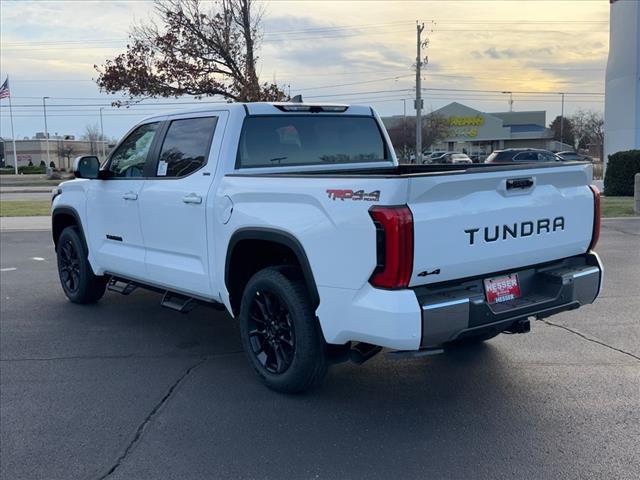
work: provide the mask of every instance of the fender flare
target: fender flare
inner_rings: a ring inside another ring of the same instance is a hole
[[[74,217],[76,223],[79,229],[81,240],[86,252],[88,252],[88,245],[85,237],[83,225],[81,221],[80,216],[76,210],[72,207],[66,206],[61,206],[55,208],[52,213],[52,235],[54,243],[54,247],[57,248],[57,239],[55,233],[54,225],[56,217],[60,215],[69,215]]]
[[[230,273],[231,257],[235,247],[240,241],[249,240],[255,240],[268,241],[280,244],[290,249],[296,257],[301,268],[304,280],[308,290],[314,309],[319,305],[319,295],[313,274],[304,248],[297,238],[287,232],[275,229],[260,227],[245,227],[237,230],[233,233],[229,241],[226,256],[224,281],[228,289]]]

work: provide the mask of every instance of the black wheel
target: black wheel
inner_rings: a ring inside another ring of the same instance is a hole
[[[106,277],[95,276],[87,259],[87,253],[85,249],[77,227],[67,227],[62,231],[57,244],[57,261],[59,276],[64,293],[72,302],[82,304],[93,303],[97,301],[104,295],[107,281]]]
[[[284,275],[285,270],[277,267],[270,267],[256,273],[249,281],[243,293],[240,311],[240,327],[243,346],[253,366],[268,387],[277,391],[291,393],[305,390],[322,380],[327,370],[327,360],[325,352],[325,344],[304,283],[296,278],[296,273]]]

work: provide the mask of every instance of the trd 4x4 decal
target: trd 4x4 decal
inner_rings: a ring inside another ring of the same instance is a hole
[[[326,191],[330,199],[335,200],[353,200],[357,201],[361,200],[366,201],[380,201],[380,190],[377,190],[367,193],[363,190],[354,191],[350,189],[327,189]]]

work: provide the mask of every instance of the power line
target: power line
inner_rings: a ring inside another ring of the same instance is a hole
[[[382,81],[395,80],[402,78],[411,77],[414,75],[412,74],[408,74],[406,75],[402,75],[372,80],[355,82],[349,83],[311,87],[300,89],[295,89],[296,92],[300,92],[305,91],[323,89],[328,88],[332,88],[346,86],[350,86],[364,84],[380,82]]]

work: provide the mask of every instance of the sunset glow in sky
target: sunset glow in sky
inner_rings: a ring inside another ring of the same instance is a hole
[[[444,2],[364,1],[264,1],[266,10],[259,64],[260,78],[290,85],[291,94],[301,93],[308,100],[371,104],[384,115],[402,114],[406,100],[407,113],[412,114],[415,53],[415,20],[424,21],[430,44],[425,53],[430,58],[423,77],[423,87],[438,89],[493,90],[499,93],[477,92],[426,91],[424,100],[427,110],[438,108],[454,100],[484,111],[506,111],[508,96],[501,91],[603,93],[608,46],[609,1],[448,1]],[[174,107],[147,102],[126,111],[109,108],[110,99],[96,88],[94,66],[124,51],[129,29],[133,21],[143,21],[154,13],[151,1],[80,2],[44,1],[23,2],[1,0],[1,52],[0,75],[10,75],[16,137],[21,138],[43,130],[41,97],[46,96],[50,133],[81,135],[86,124],[98,122],[99,106],[104,106],[105,134],[118,137],[143,116]],[[514,110],[547,110],[547,123],[560,113],[560,95],[514,94]],[[569,114],[579,107],[603,110],[603,96],[566,96],[565,111]],[[7,101],[2,99],[0,136],[10,137]]]

